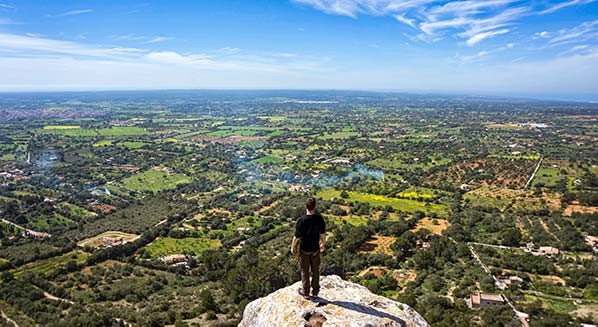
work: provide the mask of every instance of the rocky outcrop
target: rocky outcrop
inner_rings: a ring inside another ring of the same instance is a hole
[[[366,287],[342,280],[339,276],[332,275],[330,276],[322,277],[320,282],[321,288],[318,298],[306,299],[299,295],[300,282],[274,292],[263,298],[258,299],[248,304],[244,311],[243,319],[239,325],[243,327],[296,326],[326,327],[341,326],[361,326],[366,327],[382,326],[386,327],[403,326],[407,327],[418,326],[429,326],[420,314],[407,305],[373,294]]]

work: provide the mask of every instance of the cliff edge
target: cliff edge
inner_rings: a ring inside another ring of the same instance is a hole
[[[378,326],[390,327],[399,326],[411,327],[416,326],[429,326],[422,316],[409,306],[372,293],[366,287],[342,280],[338,275],[323,276],[320,281],[321,288],[319,298],[306,299],[299,295],[300,282],[278,290],[265,297],[256,300],[246,305],[240,327],[261,326],[308,326],[312,327],[355,326],[371,327]]]

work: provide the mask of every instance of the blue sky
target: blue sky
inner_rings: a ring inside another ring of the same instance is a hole
[[[0,91],[207,88],[262,88],[353,89],[461,92],[524,95],[598,95],[598,0],[481,0],[459,1],[417,0],[257,0],[147,1],[18,1],[0,0]]]

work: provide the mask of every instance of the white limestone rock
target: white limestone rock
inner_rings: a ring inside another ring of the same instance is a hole
[[[322,326],[327,327],[339,326],[372,327],[379,326],[390,327],[399,326],[412,327],[429,326],[422,316],[409,306],[372,293],[366,287],[342,280],[339,276],[332,275],[322,277],[320,281],[321,288],[319,298],[308,300],[299,295],[300,282],[274,292],[265,297],[256,300],[248,304],[244,311],[243,319],[239,325],[240,327],[301,326],[310,326],[307,321],[303,318],[307,312],[323,315],[326,320]]]

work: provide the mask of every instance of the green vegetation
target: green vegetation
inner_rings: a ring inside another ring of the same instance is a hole
[[[88,254],[82,251],[74,251],[62,255],[43,260],[39,260],[22,266],[16,269],[10,271],[15,278],[20,278],[26,273],[38,273],[51,274],[56,273],[59,269],[64,268],[69,261],[73,261],[78,264],[83,263],[89,256]]]
[[[367,194],[349,191],[347,201],[355,201],[364,202],[376,207],[382,207],[389,206],[398,211],[413,213],[417,211],[421,211],[426,213],[429,215],[436,214],[441,217],[445,217],[448,213],[445,205],[440,204],[428,203],[412,200],[393,198],[372,194]],[[341,191],[335,190],[325,190],[318,193],[318,196],[324,199],[340,198]]]
[[[156,258],[168,255],[177,254],[192,254],[199,255],[203,252],[209,249],[215,249],[221,246],[220,240],[216,240],[201,238],[181,238],[181,239],[166,237],[160,237],[146,247],[147,251],[150,253],[152,258]]]
[[[191,180],[187,176],[180,174],[170,174],[164,171],[155,169],[136,174],[123,180],[123,185],[128,189],[136,191],[147,191],[156,192],[162,190],[175,188],[178,185],[187,183]]]
[[[493,278],[521,277],[523,282],[502,292],[519,311],[530,313],[531,325],[562,326],[593,322],[585,316],[597,305],[598,289],[591,237],[598,237],[598,156],[594,142],[598,134],[595,104],[360,92],[310,91],[209,91],[122,92],[118,93],[22,94],[18,104],[0,101],[0,167],[0,213],[7,222],[0,222],[0,307],[20,325],[108,326],[126,324],[142,326],[237,326],[246,303],[298,281],[300,274],[288,251],[296,219],[305,213],[305,197],[315,196],[327,224],[328,241],[321,265],[323,275],[335,274],[414,307],[433,326],[518,326],[510,306],[471,310],[464,303],[473,292],[499,293]],[[531,185],[524,188],[541,158],[542,164]],[[159,258],[180,253],[174,263]],[[472,254],[472,250],[490,271],[486,272]],[[534,255],[522,249],[532,242]],[[534,122],[546,123],[546,127],[535,127]],[[552,255],[537,253],[540,247]],[[14,224],[30,229],[28,234]]]
[[[146,135],[150,134],[143,128],[139,127],[124,126],[126,127],[114,127],[99,129],[98,131],[99,135],[106,136],[135,136]]]

